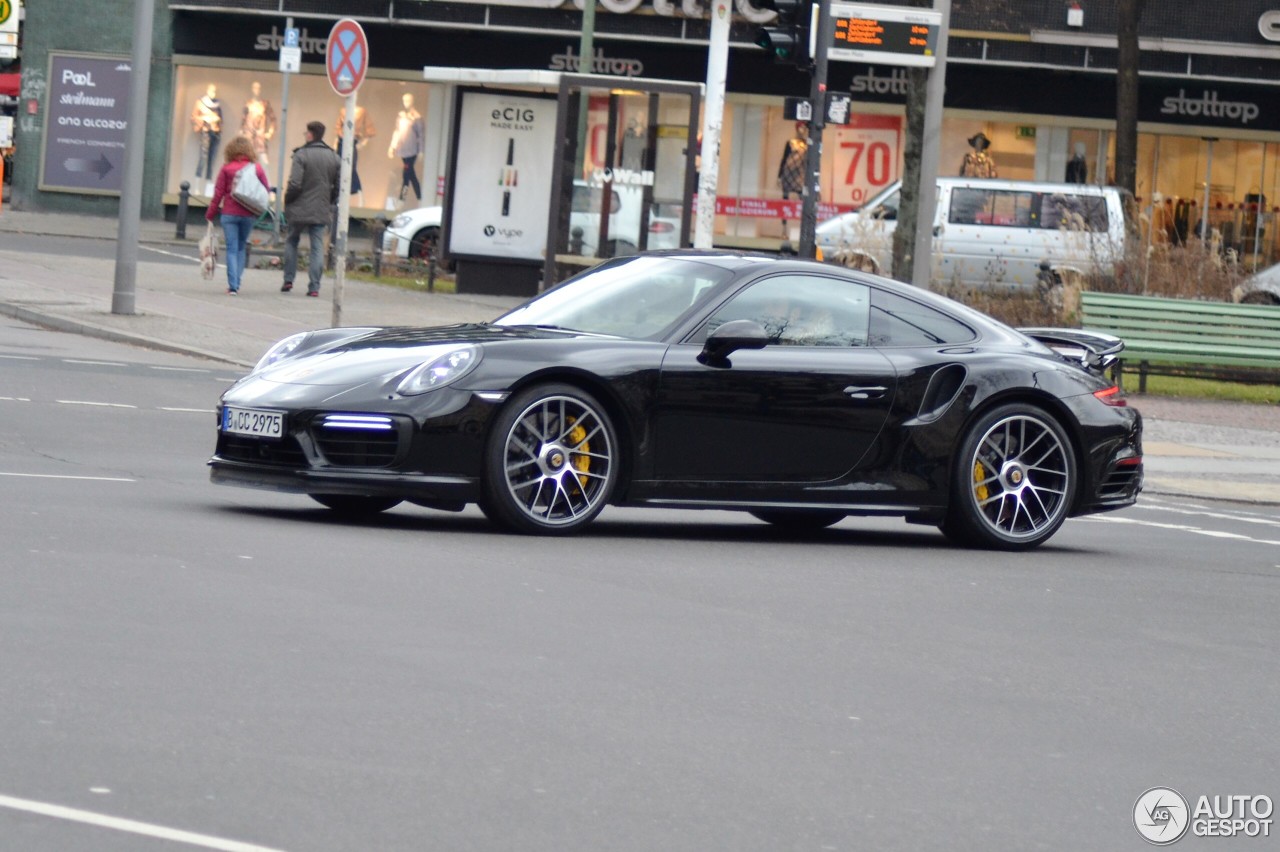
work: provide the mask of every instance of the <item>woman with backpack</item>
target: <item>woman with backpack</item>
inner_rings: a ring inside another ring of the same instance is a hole
[[[243,272],[247,262],[247,245],[254,221],[266,206],[269,190],[269,183],[265,172],[257,160],[252,141],[245,136],[237,136],[226,145],[224,152],[224,163],[217,177],[214,194],[206,212],[206,218],[211,224],[220,212],[225,241],[228,294],[236,295],[240,287]],[[254,172],[240,177],[240,171],[253,168]],[[254,178],[261,184],[261,188],[251,185]],[[261,209],[256,210],[250,205],[258,205]]]

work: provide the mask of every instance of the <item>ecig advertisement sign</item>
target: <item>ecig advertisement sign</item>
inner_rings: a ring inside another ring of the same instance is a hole
[[[454,141],[451,216],[448,229],[449,254],[536,261],[541,263],[546,246],[555,136],[556,98],[517,92],[460,90],[456,141]]]
[[[121,190],[126,138],[131,67],[129,58],[54,53],[49,58],[48,91],[39,189],[46,190],[117,195]]]

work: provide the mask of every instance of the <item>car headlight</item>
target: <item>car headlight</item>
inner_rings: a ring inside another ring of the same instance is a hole
[[[302,332],[290,336],[281,340],[268,349],[264,355],[257,363],[251,372],[256,373],[292,355],[307,339],[312,332]]]
[[[393,229],[399,229],[407,227],[410,224],[411,218],[408,214],[402,214],[395,217],[391,222],[389,227]]]
[[[414,395],[427,392],[454,382],[473,370],[480,360],[480,350],[474,346],[466,346],[452,350],[433,360],[422,364],[410,371],[397,387],[397,392],[403,395]]]

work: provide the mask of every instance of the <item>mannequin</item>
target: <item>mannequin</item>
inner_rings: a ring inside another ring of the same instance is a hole
[[[960,172],[960,177],[983,178],[994,178],[998,177],[996,166],[988,152],[991,142],[982,131],[966,140],[973,150],[965,155]]]
[[[402,183],[399,198],[405,198],[407,188],[412,186],[416,198],[420,201],[422,196],[421,189],[416,173],[416,159],[423,149],[424,141],[424,128],[421,114],[413,107],[414,99],[412,94],[406,92],[402,97],[402,110],[398,113],[395,130],[388,151],[388,157],[393,159],[399,157],[403,162]]]
[[[1086,147],[1084,143],[1078,141],[1074,146],[1074,154],[1067,164],[1065,174],[1065,183],[1086,184],[1088,179],[1088,164],[1086,158]]]
[[[274,135],[276,128],[276,119],[270,103],[261,97],[261,82],[254,81],[251,85],[251,95],[244,105],[240,134],[251,140],[258,160],[265,169],[268,163],[267,145]]]
[[[795,135],[785,144],[777,178],[784,201],[792,196],[803,197],[809,138],[808,122],[797,121],[795,125]],[[784,215],[782,222],[785,238],[787,234],[787,220]]]
[[[217,95],[217,85],[209,84],[204,95],[196,101],[191,114],[192,126],[200,144],[200,153],[196,169],[196,178],[205,177],[211,181],[215,176],[215,160],[219,154],[222,125],[222,107]]]
[[[366,146],[369,140],[376,135],[376,130],[364,107],[357,105],[353,122],[353,140],[351,182],[350,191],[353,195],[362,196],[362,187],[357,168],[359,150]],[[346,111],[344,106],[339,112],[338,124],[336,126],[338,131],[337,152],[341,158],[343,151],[343,138],[345,134]],[[363,206],[363,197],[356,199],[356,206]]]

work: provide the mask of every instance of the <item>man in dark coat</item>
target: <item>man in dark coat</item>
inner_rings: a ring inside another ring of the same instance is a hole
[[[305,231],[309,238],[308,296],[318,296],[323,268],[325,232],[332,218],[331,210],[338,197],[341,161],[333,150],[323,142],[325,127],[323,123],[312,121],[306,127],[306,144],[293,151],[290,176],[285,195],[285,216],[288,228],[284,257],[284,281],[281,292],[290,292],[297,270],[297,255],[301,235]]]

